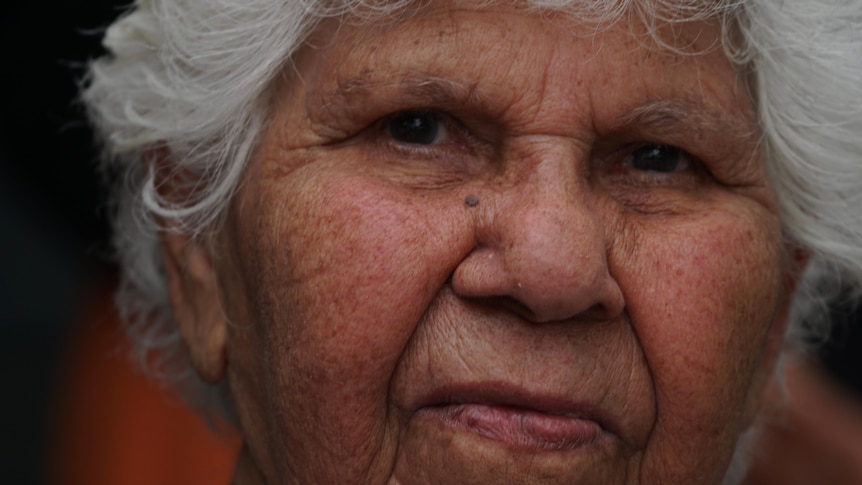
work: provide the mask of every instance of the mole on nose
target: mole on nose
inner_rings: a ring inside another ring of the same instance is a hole
[[[470,194],[472,195],[467,195],[465,199],[465,204],[470,207],[474,207],[478,204],[479,200],[477,196]]]

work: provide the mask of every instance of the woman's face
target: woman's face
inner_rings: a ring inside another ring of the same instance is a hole
[[[535,15],[505,7],[434,7],[394,24],[322,25],[285,73],[271,105],[273,115],[237,195],[213,257],[226,336],[203,345],[193,337],[187,342],[192,350],[221,356],[247,444],[239,469],[257,471],[269,483],[477,484],[532,483],[715,483],[721,480],[739,435],[751,419],[780,337],[792,278],[785,274],[777,212],[759,153],[757,128],[742,82],[720,50],[717,23],[693,23],[660,29],[659,36],[682,52],[673,53],[656,45],[635,20],[601,30],[560,15]],[[197,305],[216,304],[208,292],[192,294]]]

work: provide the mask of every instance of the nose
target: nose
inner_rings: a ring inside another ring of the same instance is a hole
[[[576,318],[610,319],[621,314],[625,305],[621,289],[610,273],[607,258],[607,244],[601,216],[594,210],[586,180],[571,168],[572,161],[559,156],[540,161],[517,182],[495,192],[487,204],[483,201],[477,214],[477,244],[455,270],[452,277],[452,289],[463,297],[506,302],[529,320],[536,322],[561,321]]]

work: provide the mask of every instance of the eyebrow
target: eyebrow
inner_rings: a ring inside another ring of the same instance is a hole
[[[703,103],[683,98],[677,99],[661,99],[648,101],[628,111],[614,122],[618,126],[635,126],[658,132],[672,130],[680,126],[695,127],[701,128],[707,132],[717,132],[727,134],[733,139],[756,142],[759,137],[757,128],[754,120],[738,112],[720,111],[713,109]]]
[[[374,79],[373,73],[367,71],[355,76],[345,79],[338,79],[336,88],[330,92],[322,93],[324,97],[346,102],[369,96],[371,92],[381,88],[399,89],[404,93],[419,100],[426,100],[432,104],[442,104],[456,102],[472,106],[484,106],[475,85],[464,84],[447,78],[416,70],[410,70],[401,74],[400,78]]]
[[[682,126],[689,130],[693,127],[704,133],[720,133],[733,139],[758,144],[759,136],[756,121],[743,113],[713,108],[702,101],[679,97],[654,99],[638,104],[612,119],[611,125],[617,129],[631,127],[659,134],[676,131]],[[429,105],[451,105],[455,103],[468,109],[488,110],[491,106],[483,101],[476,84],[469,85],[444,77],[419,70],[408,70],[395,78],[375,79],[373,71],[366,71],[354,76],[337,79],[337,88],[322,94],[324,98],[349,105],[360,101],[381,88],[391,88]]]

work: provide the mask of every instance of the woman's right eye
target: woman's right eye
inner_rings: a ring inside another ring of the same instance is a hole
[[[627,160],[627,164],[632,168],[636,170],[649,172],[669,174],[690,169],[693,163],[690,156],[682,150],[674,146],[658,144],[648,144],[638,148],[631,153]]]
[[[414,145],[434,145],[446,140],[447,134],[446,127],[439,114],[433,111],[425,110],[412,110],[395,113],[384,120],[383,128],[391,139],[399,143]]]

